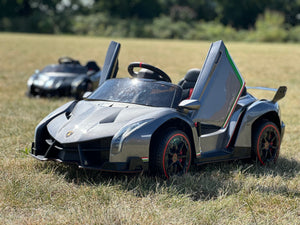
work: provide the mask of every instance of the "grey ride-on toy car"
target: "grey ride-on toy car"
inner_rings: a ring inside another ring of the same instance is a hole
[[[127,172],[133,172],[148,171],[168,177],[186,173],[192,164],[199,164],[229,160],[252,158],[263,164],[276,162],[279,154],[281,141],[284,134],[285,126],[280,117],[280,112],[278,101],[285,96],[287,88],[282,86],[277,89],[273,99],[268,100],[256,98],[247,92],[244,81],[222,40],[212,43],[202,69],[191,69],[178,84],[172,84],[169,76],[160,69],[145,63],[132,63],[127,67],[131,78],[115,78],[118,71],[118,56],[120,49],[120,44],[116,42],[110,42],[98,88],[92,93],[85,93],[84,100],[69,102],[52,112],[38,124],[35,130],[35,135],[31,151],[33,157],[40,160],[52,160],[65,163],[75,163],[81,168],[95,169],[104,171]]]
[[[79,61],[75,60],[70,57],[62,57],[58,59],[58,64],[52,64],[47,66],[40,71],[36,70],[34,74],[28,79],[27,84],[27,94],[29,97],[40,96],[47,97],[51,97],[55,96],[59,97],[63,96],[74,97],[77,99],[81,99],[83,94],[87,91],[92,91],[98,87],[99,82],[101,74],[101,69],[95,61],[88,61],[85,65],[81,65]]]

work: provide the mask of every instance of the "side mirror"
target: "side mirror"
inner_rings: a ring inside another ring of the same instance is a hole
[[[93,92],[88,91],[84,93],[82,99],[83,97],[83,100],[87,99],[92,93]]]
[[[184,100],[180,102],[178,106],[179,110],[182,110],[187,113],[188,111],[193,110],[198,110],[200,107],[200,102],[198,100],[190,99],[186,99],[188,100]]]

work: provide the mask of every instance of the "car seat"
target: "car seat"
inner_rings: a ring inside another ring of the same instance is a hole
[[[195,68],[188,70],[188,71],[182,80],[179,81],[178,85],[182,87],[183,90],[182,95],[182,100],[187,99],[189,99],[193,91],[193,90],[198,78],[201,71],[201,70],[197,68]]]
[[[90,71],[98,72],[100,69],[100,68],[95,61],[88,61],[86,65],[84,66]]]

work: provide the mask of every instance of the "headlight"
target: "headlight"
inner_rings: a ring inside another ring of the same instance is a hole
[[[49,77],[45,75],[41,75],[37,77],[38,78],[34,80],[34,84],[38,86],[44,86],[47,81],[49,81]]]
[[[151,121],[153,119],[146,119],[148,120],[144,120],[133,123],[126,126],[120,129],[114,136],[111,143],[111,152],[114,154],[120,153],[122,149],[122,145],[125,139],[131,134],[138,129]]]
[[[63,83],[63,82],[64,81],[60,80],[56,82],[55,87],[56,89],[60,87]]]
[[[33,84],[33,79],[34,81],[33,76],[32,76],[28,79],[27,84],[28,88],[29,87]]]
[[[55,79],[49,79],[49,80],[45,82],[45,87],[48,88],[53,88],[54,80]]]

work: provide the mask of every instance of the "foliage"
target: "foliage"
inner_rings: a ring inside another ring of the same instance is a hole
[[[34,32],[43,33],[60,33],[83,34],[103,36],[160,38],[191,39],[212,40],[219,39],[245,41],[243,40],[272,42],[295,41],[299,40],[295,35],[294,27],[299,25],[300,0],[248,0],[244,1],[234,0],[136,0],[59,0],[51,1],[29,0],[0,0],[0,31]]]
[[[299,25],[299,19],[298,21],[297,16],[300,10],[300,0],[248,0],[244,1],[236,0],[216,0],[217,4],[216,9],[218,17],[223,24],[229,24],[236,28],[248,29],[254,26],[255,23],[258,16],[269,10],[273,11],[277,11],[284,15],[285,21],[286,23],[294,25],[298,23]]]
[[[147,19],[155,17],[159,15],[160,13],[160,6],[157,0],[111,0],[109,1],[103,0],[99,1],[96,1],[91,10],[94,12],[105,12],[112,16],[112,17],[126,19],[132,18]]]
[[[76,16],[72,24],[72,32],[77,34],[92,35],[102,36],[125,37],[149,37],[149,34],[147,34],[147,28],[144,22],[140,20],[136,19],[129,20],[112,18],[108,15],[104,13],[98,13],[90,16]]]
[[[247,29],[251,27],[252,27],[255,22],[255,20],[259,14],[263,13],[264,9],[266,9],[266,3],[271,1],[265,0],[261,1],[257,1],[249,0],[251,1],[229,0],[217,0],[218,4],[217,7],[218,17],[223,24],[229,24],[234,27],[237,28],[242,29],[240,28]]]
[[[240,30],[238,31],[229,25],[225,26],[216,21],[207,22],[203,21],[189,21],[188,18],[180,20],[168,16],[162,15],[156,18],[152,21],[148,20],[144,20],[132,19],[133,20],[118,19],[111,17],[108,14],[100,13],[89,16],[76,16],[73,22],[72,29],[72,33],[103,36],[126,37],[142,37],[166,39],[208,40],[217,40],[219,39],[240,41],[244,40],[251,41],[274,42],[283,42],[288,40],[293,41],[298,41],[295,30],[293,34],[289,35],[289,30],[285,28],[283,15],[277,12],[270,11],[266,11],[264,15],[260,15],[255,25],[255,29],[250,31],[244,30]],[[291,31],[294,27],[290,27]]]
[[[294,42],[300,42],[300,25],[290,28],[288,35],[288,40]]]
[[[258,18],[255,24],[255,30],[248,38],[248,40],[262,41],[265,42],[281,42],[286,41],[287,37],[288,36],[287,31],[284,27],[284,16],[278,12],[266,11],[263,15]]]
[[[196,26],[190,30],[186,37],[187,39],[198,40],[220,40],[218,39],[227,40],[242,40],[242,32],[237,32],[235,29],[228,25],[226,26],[216,22],[206,22],[200,21],[194,25]]]
[[[154,19],[153,23],[151,27],[153,37],[158,38],[167,38],[172,39],[170,38],[180,39],[184,39],[184,35],[187,33],[190,28],[189,24],[183,21],[173,22],[171,18],[166,16],[162,16],[155,19]]]

